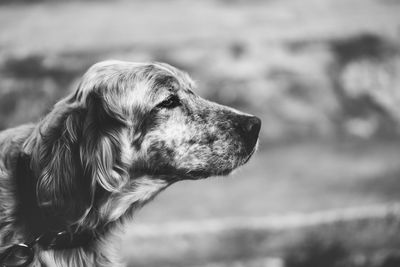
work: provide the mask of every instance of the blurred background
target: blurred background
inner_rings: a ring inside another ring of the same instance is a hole
[[[138,213],[123,238],[120,251],[130,266],[141,267],[224,267],[228,266],[243,267],[400,267],[400,0],[228,0],[66,1],[0,0],[0,130],[40,119],[56,101],[74,89],[80,77],[89,66],[100,60],[117,59],[132,61],[160,61],[169,63],[188,72],[198,83],[197,93],[204,97],[259,116],[263,121],[259,151],[247,165],[229,177],[174,184]]]

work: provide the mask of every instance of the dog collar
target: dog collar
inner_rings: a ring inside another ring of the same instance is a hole
[[[58,250],[78,248],[88,246],[95,238],[94,232],[90,231],[83,231],[76,233],[71,233],[67,231],[62,231],[58,232],[48,232],[40,236],[36,239],[36,243],[44,250]]]
[[[17,162],[17,172],[21,172],[25,175],[17,175],[17,183],[24,194],[30,195],[30,198],[27,203],[33,203],[33,205],[28,207],[33,224],[33,227],[30,229],[34,239],[30,238],[23,243],[12,245],[2,253],[0,255],[0,266],[20,267],[29,265],[32,261],[34,257],[34,247],[37,246],[44,250],[61,250],[85,247],[89,246],[101,233],[92,230],[79,228],[75,226],[71,226],[67,229],[54,223],[51,217],[45,216],[38,206],[34,205],[35,195],[30,189],[34,187],[34,180],[32,171],[29,168],[30,157],[26,155],[20,155],[20,156]]]
[[[33,262],[34,256],[34,246],[36,245],[40,246],[44,250],[57,250],[70,249],[82,247],[89,245],[93,241],[95,237],[94,233],[90,231],[84,231],[77,233],[71,233],[67,231],[62,231],[60,232],[49,232],[38,237],[33,242],[16,244],[10,247],[4,252],[0,256],[0,266],[11,267],[23,267],[27,266]]]

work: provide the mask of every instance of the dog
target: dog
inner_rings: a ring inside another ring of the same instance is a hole
[[[198,180],[212,176],[226,175],[236,168],[246,163],[256,150],[261,123],[259,118],[204,99],[194,93],[195,84],[187,74],[165,63],[137,63],[118,61],[105,61],[93,65],[82,77],[76,90],[56,104],[52,110],[38,124],[28,124],[0,132],[0,266],[94,266],[123,266],[123,262],[116,257],[111,241],[134,212],[170,185],[184,179]]]

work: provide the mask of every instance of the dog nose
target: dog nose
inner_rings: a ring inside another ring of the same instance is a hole
[[[261,120],[257,117],[253,116],[255,117],[250,117],[247,121],[245,126],[245,130],[250,136],[255,137],[257,138],[261,127]]]
[[[254,116],[248,117],[250,116],[246,116],[242,121],[241,126],[241,130],[244,137],[247,150],[249,151],[253,150],[254,147],[257,142],[261,126],[261,121],[258,117]]]

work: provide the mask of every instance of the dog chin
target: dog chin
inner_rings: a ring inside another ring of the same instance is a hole
[[[257,149],[258,145],[258,141],[257,143],[254,147],[251,152],[244,156],[243,157],[236,166],[232,168],[222,169],[210,171],[202,170],[193,170],[186,172],[185,177],[185,179],[197,180],[198,179],[204,179],[213,176],[226,176],[230,174],[248,162]]]

